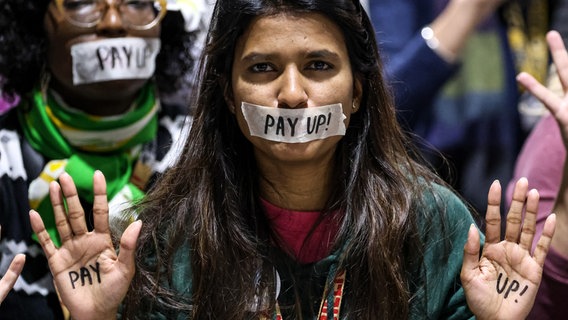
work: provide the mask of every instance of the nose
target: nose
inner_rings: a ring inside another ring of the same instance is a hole
[[[97,32],[100,34],[111,37],[116,37],[123,36],[127,33],[120,11],[119,12],[120,1],[107,1],[107,5],[106,10],[103,14],[101,21],[97,25]]]
[[[304,80],[300,71],[294,66],[288,66],[280,76],[280,86],[278,94],[278,108],[303,108],[307,107],[308,95],[306,91]]]

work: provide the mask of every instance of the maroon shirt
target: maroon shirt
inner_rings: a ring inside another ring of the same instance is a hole
[[[526,177],[529,183],[529,188],[534,188],[539,191],[540,199],[537,217],[537,228],[533,246],[533,250],[541,234],[545,221],[551,212],[560,186],[563,174],[563,167],[566,156],[566,152],[557,122],[551,115],[547,115],[536,125],[527,139],[518,157],[513,178],[510,182],[507,189],[507,206],[511,202],[514,185],[519,178]],[[553,319],[568,319],[568,309],[566,305],[566,297],[568,297],[568,258],[550,248],[545,262],[542,280],[533,309],[527,319],[536,319],[540,320]]]
[[[262,199],[262,204],[272,229],[279,239],[282,249],[292,255],[296,260],[302,264],[306,264],[316,262],[328,256],[332,247],[338,227],[337,221],[333,219],[336,215],[332,214],[325,217],[319,221],[322,213],[318,211],[297,211],[280,208]]]

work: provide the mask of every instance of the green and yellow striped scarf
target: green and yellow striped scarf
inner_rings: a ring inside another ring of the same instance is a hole
[[[157,113],[159,106],[153,85],[149,84],[142,89],[131,111],[121,116],[97,117],[63,106],[53,93],[48,93],[38,89],[34,90],[33,97],[28,108],[20,108],[19,119],[26,138],[32,147],[50,160],[45,166],[41,174],[30,184],[29,191],[30,206],[40,213],[48,231],[55,243],[59,246],[59,238],[57,234],[48,188],[50,181],[57,180],[62,171],[70,174],[76,185],[80,197],[92,204],[93,198],[93,175],[95,170],[102,170],[107,182],[107,192],[109,200],[119,193],[127,193],[129,199],[136,200],[143,196],[143,192],[130,182],[133,164],[143,144],[152,140],[156,136],[158,124]]]

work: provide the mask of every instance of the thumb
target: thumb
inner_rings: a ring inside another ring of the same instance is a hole
[[[134,273],[135,265],[135,254],[137,242],[141,229],[142,224],[142,220],[137,220],[129,225],[122,235],[120,242],[120,248],[118,256],[118,261],[122,267],[122,268],[126,269],[127,273],[132,274]]]
[[[474,275],[479,263],[480,241],[480,237],[479,232],[474,224],[471,224],[470,228],[469,228],[467,241],[464,247],[464,252],[462,268],[461,273],[461,279],[464,284],[468,282]]]

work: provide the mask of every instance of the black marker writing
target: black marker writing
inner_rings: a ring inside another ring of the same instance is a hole
[[[100,70],[105,70],[106,68],[113,69],[121,68],[124,69],[135,67],[140,69],[145,67],[146,63],[152,52],[151,47],[148,45],[142,48],[135,48],[131,46],[123,46],[119,47],[115,46],[101,46],[96,49],[96,56]],[[136,64],[134,64],[132,60],[133,54],[134,54]]]
[[[99,264],[97,261],[95,265],[96,266],[88,265],[89,268],[85,267],[81,267],[78,271],[71,271],[68,273],[70,278],[73,289],[77,288],[76,287],[76,282],[80,280],[81,282],[81,286],[85,286],[85,285],[88,280],[88,284],[92,286],[94,278],[91,274],[91,270],[95,274],[97,283],[101,283]]]
[[[496,288],[498,293],[501,294],[502,294],[506,287],[508,282],[508,278],[505,279],[505,284],[504,282],[503,287],[500,288],[500,284],[502,277],[503,274],[501,272],[498,277],[497,284],[497,288]]]
[[[307,134],[311,134],[315,132],[317,134],[319,130],[320,127],[325,124],[329,121],[325,115],[321,115],[317,116],[313,116],[313,125],[311,125],[312,116],[307,119]],[[331,118],[331,114],[330,112],[330,116]]]
[[[295,136],[296,125],[297,125],[299,118],[290,119],[292,118],[286,118],[279,116],[276,120],[272,115],[267,115],[265,121],[265,126],[264,133],[267,134],[270,128],[276,126],[276,135],[286,136],[286,131],[285,129],[287,123],[290,131],[290,136]]]
[[[507,287],[509,280],[510,279],[506,278],[502,286],[500,284],[504,273],[500,273],[497,280],[497,284],[496,289],[499,294],[502,294],[504,291],[504,298],[507,299],[511,293],[517,292],[518,291],[520,287],[520,283],[516,280],[512,280],[508,287]],[[521,296],[525,293],[528,288],[526,285],[520,293],[519,296]],[[514,302],[518,302],[516,298]]]

